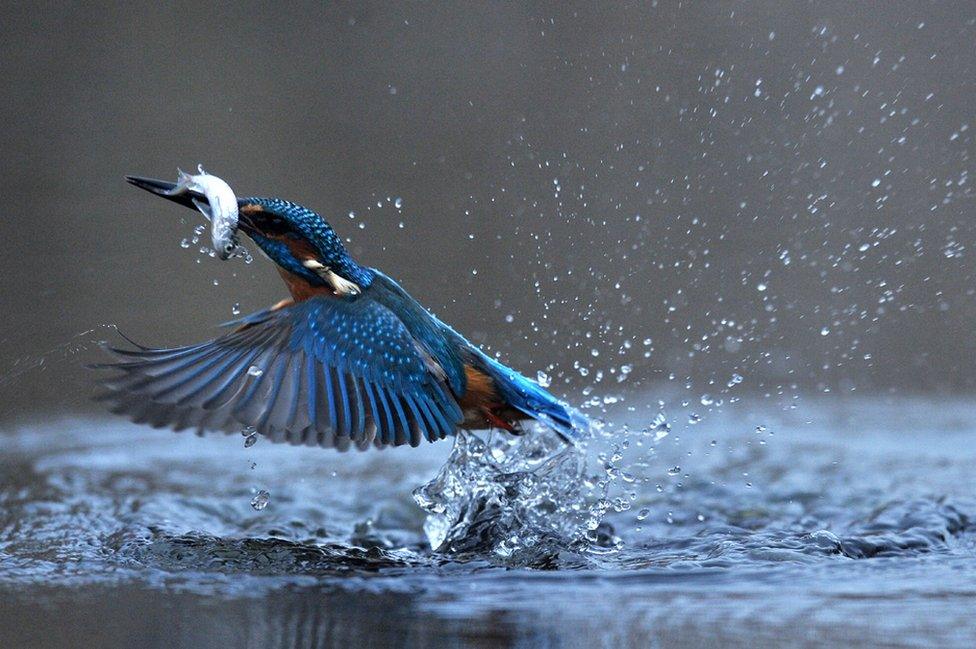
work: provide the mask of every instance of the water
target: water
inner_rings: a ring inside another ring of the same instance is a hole
[[[483,436],[411,449],[345,454],[264,444],[244,449],[239,437],[177,435],[138,427],[115,419],[63,420],[5,430],[0,465],[0,646],[64,647],[84,644],[114,647],[383,645],[560,647],[565,646],[974,646],[976,635],[970,616],[976,602],[976,501],[973,497],[975,407],[961,401],[858,399],[801,403],[796,409],[752,405],[707,412],[692,426],[685,411],[657,417],[658,403],[650,398],[616,405],[584,455],[543,438]]]

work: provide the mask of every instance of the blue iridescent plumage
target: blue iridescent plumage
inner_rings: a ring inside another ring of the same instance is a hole
[[[373,271],[356,263],[348,253],[332,227],[317,213],[303,206],[277,198],[247,197],[238,200],[243,205],[255,205],[283,219],[311,244],[318,252],[322,263],[362,287],[370,286],[373,276]],[[276,242],[259,234],[252,237],[261,248],[279,264],[284,262],[290,271],[298,273],[312,281],[316,282],[320,280],[299,264],[294,264],[294,259]]]
[[[171,350],[117,351],[125,360],[115,365],[124,375],[106,384],[117,394],[121,392],[164,409],[199,410],[188,422],[200,421],[204,416],[220,417],[237,427],[250,426],[274,439],[292,433],[299,442],[334,446],[338,437],[367,443],[366,432],[375,426],[375,438],[382,443],[419,443],[422,435],[434,440],[453,433],[463,416],[446,383],[430,373],[409,332],[390,311],[369,297],[353,300],[322,298],[307,300],[282,309],[265,311],[246,318],[242,327],[206,344]]]
[[[393,280],[377,270],[359,265],[349,256],[336,233],[317,213],[293,203],[271,198],[240,198],[241,228],[280,268],[295,301],[227,323],[228,332],[207,343],[174,349],[113,350],[120,360],[107,366],[120,371],[117,377],[104,381],[113,410],[154,426],[233,431],[247,426],[275,441],[340,448],[411,444],[442,439],[462,427],[499,426],[515,432],[517,420],[535,417],[569,439],[577,437],[580,418],[543,388],[481,352],[458,333],[429,313]],[[159,194],[170,184],[141,178],[129,181]]]

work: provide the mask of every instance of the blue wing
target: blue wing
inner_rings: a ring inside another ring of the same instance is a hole
[[[581,439],[590,426],[585,417],[562,402],[540,386],[488,356],[447,325],[428,312],[393,280],[376,269],[370,269],[374,278],[369,290],[375,299],[395,312],[413,336],[432,357],[443,372],[449,385],[455,394],[463,395],[466,390],[465,366],[470,365],[489,374],[503,402],[516,410],[549,426],[568,442]]]
[[[134,420],[160,427],[236,430],[248,425],[274,441],[339,448],[410,444],[416,447],[424,436],[429,442],[453,434],[464,417],[441,371],[390,309],[364,295],[354,300],[315,298],[280,309],[261,312],[243,319],[239,329],[203,344],[171,349],[112,350],[121,361],[104,367],[118,369],[122,374],[104,382],[114,411],[131,416]]]

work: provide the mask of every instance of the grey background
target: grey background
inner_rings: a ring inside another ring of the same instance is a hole
[[[331,219],[360,261],[385,269],[436,313],[531,376],[548,367],[556,390],[576,398],[604,372],[593,394],[621,394],[642,386],[727,397],[751,391],[787,400],[812,391],[907,392],[970,391],[974,388],[973,177],[976,88],[976,6],[971,2],[763,2],[294,4],[213,8],[200,3],[114,7],[4,5],[0,11],[0,237],[4,253],[0,259],[0,407],[5,415],[88,408],[89,376],[77,364],[94,357],[91,341],[112,336],[107,323],[150,345],[184,343],[208,337],[238,301],[245,312],[264,307],[286,294],[268,261],[222,263],[179,245],[202,219],[122,183],[125,172],[167,178],[200,162],[243,194],[276,195],[310,205]],[[633,369],[617,384],[622,364]]]

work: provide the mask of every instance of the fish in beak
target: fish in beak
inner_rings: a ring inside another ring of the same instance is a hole
[[[239,246],[237,235],[239,212],[238,200],[230,186],[219,177],[206,173],[202,165],[198,165],[198,174],[191,175],[179,170],[176,183],[135,176],[126,176],[126,180],[136,186],[186,206],[196,208],[210,221],[213,247],[222,260],[226,260],[235,254]]]

